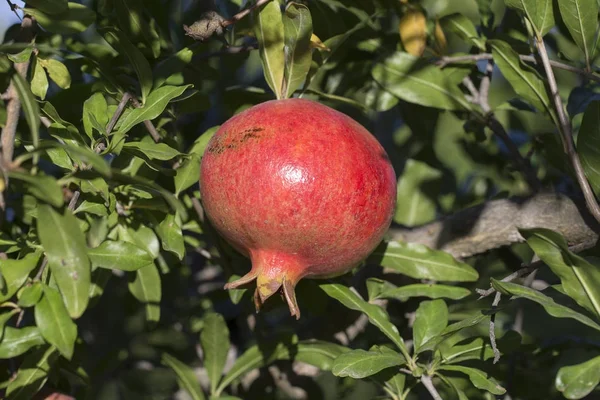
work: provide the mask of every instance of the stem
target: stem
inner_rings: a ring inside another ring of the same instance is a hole
[[[545,45],[542,38],[536,36],[535,44],[547,77],[549,89],[557,114],[559,122],[559,129],[563,142],[564,150],[568,157],[574,170],[577,180],[584,195],[587,207],[596,220],[600,222],[600,208],[590,185],[585,175],[581,161],[576,151],[571,124],[565,113],[563,104],[561,99],[556,81],[547,52]]]
[[[442,398],[433,384],[431,377],[432,376],[426,375],[422,375],[420,379],[422,383],[431,395],[434,400],[443,400]]]
[[[272,0],[258,0],[254,5],[248,8],[243,10],[236,14],[230,19],[229,20],[225,20],[221,25],[224,27],[234,24],[246,16],[255,9],[267,3]]]

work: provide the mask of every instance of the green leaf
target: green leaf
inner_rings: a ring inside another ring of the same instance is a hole
[[[456,333],[464,329],[477,325],[481,322],[488,317],[482,312],[477,312],[472,316],[460,321],[447,326],[441,333],[427,342],[421,346],[421,351],[426,351],[435,349],[438,345]]]
[[[413,326],[413,340],[416,353],[420,353],[421,346],[441,334],[448,324],[448,309],[445,302],[440,299],[421,302],[416,312],[416,316]]]
[[[184,363],[172,356],[166,353],[163,353],[161,359],[162,364],[170,368],[175,372],[179,386],[188,393],[193,400],[204,400],[205,397],[198,380],[193,369]]]
[[[257,10],[254,11],[254,32],[258,42],[260,55],[266,81],[278,99],[283,98],[282,87],[284,76],[285,65],[284,48],[284,30],[280,6],[278,1],[269,1]]]
[[[561,279],[562,287],[567,295],[600,319],[600,269],[597,265],[593,265],[585,259],[569,251],[566,240],[559,234],[549,230],[540,228],[529,230],[520,230],[521,235],[526,239],[528,244],[540,259]]]
[[[10,359],[23,354],[35,346],[39,346],[45,343],[44,339],[37,327],[29,327],[18,329],[10,327],[5,327],[4,336],[0,344],[0,359]]]
[[[165,109],[170,101],[179,96],[191,85],[184,86],[163,86],[153,91],[149,94],[146,102],[143,107],[134,109],[125,117],[123,122],[119,128],[119,132],[126,133],[137,124],[147,120],[151,120],[159,116]]]
[[[299,343],[297,351],[295,355],[295,360],[304,362],[317,367],[321,370],[328,371],[333,367],[334,360],[341,354],[351,350],[348,348],[334,343],[317,340],[307,340]]]
[[[412,284],[404,286],[384,289],[381,293],[377,294],[376,298],[399,299],[397,300],[405,301],[410,298],[417,297],[427,297],[432,299],[445,298],[454,300],[458,300],[466,297],[470,295],[471,291],[465,288],[445,285],[433,284]]]
[[[555,384],[558,391],[562,392],[564,397],[568,399],[581,399],[588,395],[593,389],[597,387],[600,382],[600,355],[580,364],[572,365],[560,368],[556,377]]]
[[[47,70],[49,76],[60,88],[64,89],[68,89],[71,84],[71,79],[70,74],[68,70],[64,64],[57,60],[53,59],[44,59],[38,58],[38,62]]]
[[[310,41],[313,31],[311,14],[307,6],[294,2],[290,2],[286,7],[283,16],[284,42],[285,44],[285,64],[283,86],[283,96],[287,98],[291,97],[295,90],[299,88],[305,80],[309,71],[312,60],[312,51],[310,45]]]
[[[181,165],[177,168],[175,178],[174,176],[175,191],[175,195],[178,196],[183,191],[195,184],[198,183],[200,174],[200,156],[192,153],[190,157],[183,161]]]
[[[60,14],[68,11],[68,0],[28,0],[27,4],[32,6],[41,11],[48,14]]]
[[[27,356],[19,367],[15,379],[10,382],[7,388],[7,400],[31,400],[37,392],[43,387],[47,380],[50,372],[56,362],[58,361],[59,355],[55,348],[51,346],[48,346],[32,353]]]
[[[35,17],[37,22],[45,29],[50,32],[67,35],[79,33],[85,31],[89,25],[95,22],[96,16],[95,12],[81,4],[73,2],[68,2],[68,11],[56,15],[52,13],[46,13],[39,9],[31,8],[23,8],[23,13],[31,15]]]
[[[107,216],[108,212],[106,205],[102,203],[85,200],[74,210],[74,214],[78,214],[83,213],[91,214],[99,216]]]
[[[455,13],[456,14],[449,15],[441,19],[440,23],[444,31],[455,33],[459,37],[465,41],[470,42],[483,51],[486,49],[484,40],[480,38],[475,26],[471,20],[463,14]]]
[[[160,250],[160,244],[159,240],[157,236],[152,229],[142,225],[135,230],[130,227],[127,230],[128,238],[123,237],[123,241],[124,240],[131,242],[144,249],[155,259],[159,256]]]
[[[64,202],[62,190],[56,179],[50,176],[40,175],[30,175],[26,173],[14,171],[10,171],[8,176],[12,179],[17,179],[28,184],[27,188],[30,193],[41,200],[47,202],[56,207],[62,206]]]
[[[9,259],[4,260],[0,258],[0,271],[6,283],[5,288],[0,291],[0,303],[7,301],[24,285],[30,273],[37,265],[41,256],[41,252],[35,252],[27,255],[21,259],[17,260]]]
[[[369,321],[390,339],[401,351],[405,358],[410,358],[409,354],[405,344],[396,327],[389,321],[389,317],[385,310],[376,305],[370,304],[364,300],[357,294],[350,289],[340,284],[329,283],[325,284],[321,284],[320,288],[331,297],[337,300],[346,307],[350,309],[362,312],[368,317]]]
[[[35,99],[28,83],[20,74],[16,73],[12,76],[12,81],[19,97],[24,114],[29,127],[31,139],[34,147],[38,147],[39,139],[40,112],[38,104]]]
[[[537,34],[541,37],[545,35],[555,24],[554,17],[552,0],[505,0],[506,5],[517,10],[524,12],[528,19],[532,24]]]
[[[93,129],[95,129],[102,135],[106,135],[106,126],[108,122],[108,106],[104,95],[100,92],[96,92],[83,103],[83,122],[84,130],[89,138],[92,140],[94,139],[93,133]]]
[[[20,312],[20,310],[18,309],[14,309],[9,312],[1,313],[0,314],[0,342],[1,342],[4,336],[4,329],[6,324],[12,317]]]
[[[121,241],[116,241],[108,240],[103,242],[100,246],[88,250],[88,254],[93,264],[103,268],[120,270],[125,271],[135,271],[152,263],[154,257],[144,249],[132,243]]]
[[[457,363],[462,361],[474,359],[479,360],[486,360],[494,357],[494,353],[489,343],[488,343],[482,338],[477,338],[466,344],[454,346],[447,349],[441,349],[440,352],[441,357],[444,363]]]
[[[594,52],[594,41],[596,32],[598,25],[598,16],[599,6],[597,0],[558,0],[558,4],[562,19],[575,42],[584,53],[586,59],[586,63],[589,64]]]
[[[38,235],[47,256],[50,269],[60,291],[69,314],[71,318],[79,318],[86,309],[88,302],[88,295],[91,283],[91,267],[87,252],[87,246],[77,218],[67,209],[62,216],[49,205],[40,205],[38,209],[37,222]]]
[[[465,100],[465,96],[456,85],[448,81],[444,74],[438,67],[405,52],[396,52],[382,62],[377,63],[372,71],[373,78],[385,89],[401,99],[411,103],[447,110],[471,110],[471,105]]]
[[[141,142],[129,142],[124,144],[123,149],[135,154],[142,154],[150,159],[163,160],[169,160],[181,154],[176,150],[164,143],[158,143],[139,141]]]
[[[147,100],[153,84],[153,79],[151,67],[147,60],[138,48],[134,46],[123,32],[114,28],[109,29],[101,29],[99,30],[105,37],[108,42],[115,45],[120,52],[120,53],[125,55],[134,69],[138,78],[141,92],[142,104],[146,105]],[[124,133],[128,130],[120,129]]]
[[[439,170],[431,167],[426,163],[412,159],[408,159],[405,164],[402,174],[399,179],[397,189],[397,203],[401,205],[395,209],[394,221],[405,226],[410,226],[421,225],[434,219],[436,215],[436,199],[431,196],[431,192],[425,192],[423,187],[427,186],[431,190],[435,190],[436,182],[438,187],[440,186],[442,174]]]
[[[33,67],[33,74],[31,80],[31,89],[32,93],[38,97],[43,100],[45,98],[48,88],[49,83],[47,77],[46,72],[39,62],[36,56]]]
[[[175,214],[167,214],[163,220],[156,229],[156,232],[161,240],[163,249],[173,253],[181,260],[182,260],[185,254],[185,245],[181,228],[177,218],[176,218]]]
[[[369,258],[372,262],[378,262],[383,266],[410,277],[417,279],[430,279],[438,281],[454,281],[458,282],[469,281],[475,281],[479,278],[476,270],[467,264],[455,260],[450,254],[440,251],[430,249],[422,244],[390,241],[384,251],[381,246],[374,251]]]
[[[537,71],[521,61],[517,52],[506,42],[499,40],[490,40],[489,43],[491,45],[493,57],[500,70],[504,76],[509,82],[517,94],[533,105],[538,110],[547,112],[554,121],[556,121],[556,117],[546,90],[544,81]]]
[[[360,350],[353,350],[342,354],[336,358],[333,365],[332,372],[335,376],[342,377],[350,377],[356,379],[361,379],[375,374],[387,368],[403,365],[406,361],[403,356],[392,351],[382,351],[380,348],[368,351]]]
[[[502,282],[492,279],[492,286],[497,290],[503,293],[533,301],[539,304],[545,309],[548,314],[557,318],[567,318],[576,320],[583,324],[600,331],[600,325],[599,325],[588,317],[568,307],[558,304],[551,298],[536,290],[516,284],[508,282]]]
[[[577,150],[580,155],[585,174],[598,197],[600,194],[600,101],[593,101],[587,106],[582,120],[577,138]]]
[[[24,287],[22,291],[19,294],[19,298],[18,305],[25,308],[32,307],[36,305],[42,297],[43,293],[43,288],[41,282],[33,282],[31,285]]]
[[[230,346],[229,335],[229,331],[222,315],[215,313],[209,313],[203,318],[204,326],[200,338],[202,349],[204,353],[204,364],[210,383],[211,393],[214,394],[222,375],[227,356]]]
[[[160,310],[159,305],[162,296],[160,275],[155,264],[150,264],[136,271],[136,279],[128,285],[129,290],[136,299],[143,303],[146,303],[147,317],[149,321],[158,321],[160,317]]]
[[[77,337],[77,327],[70,317],[58,291],[44,285],[43,289],[44,295],[35,307],[35,320],[40,332],[46,341],[56,347],[63,356],[70,360],[73,356],[75,341]]]
[[[147,48],[154,58],[158,57],[160,53],[160,42],[159,37],[156,31],[150,23],[144,19],[144,3],[140,0],[115,0],[114,3],[117,19],[121,28],[133,42],[141,43],[143,47]]]
[[[468,376],[472,384],[479,389],[485,390],[491,393],[497,395],[502,395],[507,391],[501,386],[492,378],[488,378],[487,374],[480,370],[473,368],[461,366],[451,365],[445,365],[438,367],[442,370],[449,371],[454,371],[462,373]]]
[[[10,60],[14,62],[15,64],[19,63],[23,63],[28,61],[32,58],[31,57],[33,50],[33,45],[29,45],[27,46],[17,53],[13,54],[9,53],[5,56]]]

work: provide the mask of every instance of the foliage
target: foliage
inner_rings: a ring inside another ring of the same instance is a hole
[[[521,230],[522,242],[463,259],[426,245],[387,238],[354,273],[327,281],[302,281],[297,289],[304,316],[297,322],[288,317],[284,303],[273,299],[256,315],[247,289],[224,291],[222,285],[246,273],[250,264],[217,235],[203,215],[197,180],[202,152],[219,125],[234,114],[263,101],[294,96],[314,99],[343,111],[367,127],[387,149],[398,176],[398,205],[393,228],[421,225],[489,199],[533,194],[541,186],[577,196],[583,181],[600,194],[598,71],[598,2],[594,0],[495,0],[258,1],[254,6],[240,0],[207,1],[121,0],[34,0],[12,10],[25,20],[9,29],[0,48],[0,125],[2,132],[0,247],[0,360],[0,392],[8,399],[30,399],[37,393],[61,392],[82,399],[167,399],[179,391],[194,399],[330,399],[393,398],[487,399],[507,393],[514,399],[582,398],[600,389],[600,261],[594,248],[580,252],[558,233],[548,229]],[[516,283],[503,278],[533,260],[537,279]],[[490,287],[497,300],[478,300],[475,289]],[[571,128],[577,133],[576,153],[566,154]],[[552,55],[553,69],[544,69],[545,48]],[[573,156],[581,158],[583,170],[572,169]],[[551,90],[556,76],[558,100]],[[8,14],[11,1],[0,10]]]

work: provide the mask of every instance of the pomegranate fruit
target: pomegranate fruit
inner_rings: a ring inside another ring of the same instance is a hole
[[[201,162],[200,187],[205,213],[218,232],[236,249],[251,258],[252,270],[239,280],[226,284],[226,290],[256,281],[254,299],[257,311],[268,297],[281,290],[293,317],[301,317],[293,288],[301,278],[322,278],[341,275],[359,264],[381,241],[391,222],[396,201],[396,178],[388,157],[381,145],[365,128],[344,114],[316,102],[302,99],[271,100],[245,110],[224,123],[209,142]]]

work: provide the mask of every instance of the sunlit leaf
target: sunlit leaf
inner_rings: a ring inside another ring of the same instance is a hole
[[[595,357],[583,363],[574,365],[566,366],[559,369],[555,382],[556,389],[563,393],[564,397],[568,399],[581,399],[588,395],[600,382],[600,357]]]

